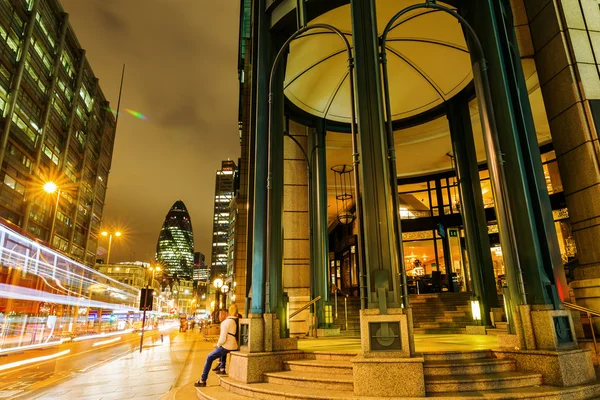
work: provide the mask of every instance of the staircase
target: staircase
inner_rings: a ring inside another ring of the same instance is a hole
[[[345,296],[339,294],[337,298],[338,314],[337,319],[335,316],[335,304],[333,309],[334,323],[334,328],[340,328],[340,336],[351,337],[360,337],[360,297],[347,297],[348,329],[346,329],[345,316],[345,308],[344,300]],[[331,298],[332,302],[336,301],[333,295]]]
[[[456,293],[443,292],[443,293],[411,295],[409,299],[413,312],[414,333],[419,334],[462,334],[466,333],[466,326],[473,324],[470,302],[471,293],[462,292]]]
[[[446,399],[466,399],[483,398],[506,399],[586,399],[597,398],[600,394],[600,382],[577,387],[565,388],[543,386],[541,374],[516,371],[515,361],[508,359],[497,359],[489,349],[480,351],[424,353],[424,368],[426,393],[427,397]],[[284,371],[265,373],[263,383],[245,384],[226,377],[220,377],[220,386],[207,387],[198,391],[198,398],[208,400],[224,399],[235,400],[242,400],[250,398],[270,399],[356,399],[353,390],[353,373],[351,359],[357,354],[328,352],[305,353],[306,359],[284,362]]]
[[[487,328],[486,331],[487,335],[497,336],[500,333],[508,333],[508,322],[496,322],[496,324],[494,328]]]

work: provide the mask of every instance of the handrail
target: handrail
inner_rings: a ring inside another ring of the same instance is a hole
[[[600,317],[600,312],[575,304],[576,303],[563,302],[564,306],[572,309],[590,314],[596,316]]]
[[[594,349],[597,354],[598,352],[597,341],[595,333],[593,318],[592,316],[600,316],[600,312],[572,303],[567,302],[563,302],[564,306],[571,309],[586,313],[590,324],[590,328],[594,345]]]
[[[321,300],[321,296],[319,296],[307,303],[303,306],[289,315],[288,319],[291,319],[302,311],[314,304],[318,301]]]

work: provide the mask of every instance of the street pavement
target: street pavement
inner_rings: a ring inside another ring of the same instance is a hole
[[[162,332],[154,331],[146,333],[143,349],[139,352],[139,334],[130,334],[115,343],[94,347],[90,344],[83,348],[81,343],[71,344],[71,353],[56,359],[0,372],[0,399],[55,400],[75,399],[80,400],[118,400],[122,399],[155,400],[186,385],[198,379],[206,356],[213,349],[213,340],[206,340],[196,329],[182,333],[175,330]],[[64,351],[67,345],[62,345],[54,349],[35,351],[35,357]],[[13,356],[18,360],[25,358],[22,354]],[[9,362],[1,359],[0,366]],[[211,380],[218,381],[212,373]]]

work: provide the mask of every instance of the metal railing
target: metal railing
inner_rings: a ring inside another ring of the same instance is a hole
[[[600,312],[572,303],[567,302],[563,302],[564,306],[570,309],[585,313],[586,313],[589,322],[592,335],[594,346],[596,353],[598,352],[597,343],[593,321],[593,316],[600,317]]]
[[[319,296],[304,305],[292,313],[290,314],[288,318],[290,319],[297,315],[304,310],[308,308],[312,305],[321,300],[321,296]]]

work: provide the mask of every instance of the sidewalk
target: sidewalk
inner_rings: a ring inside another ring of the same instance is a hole
[[[169,392],[197,379],[200,374],[205,357],[212,349],[212,343],[208,342],[197,332],[189,331],[185,333],[175,333],[164,336],[164,342],[159,341],[145,345],[141,354],[137,350],[81,373],[66,381],[45,390],[26,394],[27,399],[62,400],[72,399],[85,400],[120,400],[124,399],[143,400],[155,400]],[[210,378],[216,381],[216,375]]]

